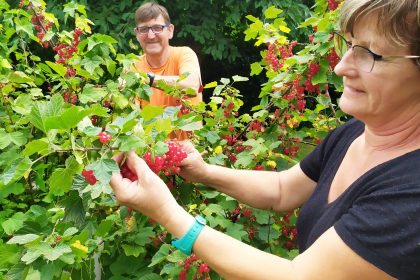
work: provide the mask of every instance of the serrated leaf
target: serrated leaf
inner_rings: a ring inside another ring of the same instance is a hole
[[[8,78],[10,82],[19,83],[28,83],[33,81],[32,78],[28,77],[24,72],[18,71],[14,71],[16,72],[11,73],[9,77]]]
[[[16,231],[23,227],[23,218],[24,214],[21,212],[17,212],[11,217],[9,219],[2,223],[2,226],[4,230],[8,235],[12,235],[14,231]]]
[[[175,268],[175,264],[171,263],[169,263],[165,265],[162,269],[160,273],[160,275],[166,274],[170,274],[171,271]]]
[[[23,177],[23,175],[27,173],[32,165],[32,161],[27,157],[23,158],[18,158],[14,160],[10,168],[7,172],[0,176],[0,184],[3,180],[5,185],[15,182],[19,180]]]
[[[146,122],[147,121],[150,120],[164,113],[165,112],[163,109],[164,106],[159,106],[155,107],[149,104],[140,112],[140,116],[144,118]]]
[[[64,237],[71,236],[75,234],[80,230],[76,229],[78,228],[73,227],[69,228],[64,232],[62,236]]]
[[[239,153],[237,156],[237,160],[234,165],[236,166],[234,167],[238,167],[241,165],[246,167],[250,165],[250,164],[253,160],[255,158],[253,154],[252,156],[250,153],[250,151],[246,151]]]
[[[109,220],[103,220],[99,225],[95,233],[96,236],[99,237],[104,237],[108,232],[110,229],[113,223],[113,221]]]
[[[46,128],[44,123],[46,118],[59,115],[62,108],[64,104],[63,98],[58,93],[51,98],[49,102],[43,102],[39,101],[35,102],[34,106],[32,107],[30,116],[32,124],[37,128],[45,132],[47,132]]]
[[[133,255],[134,257],[138,257],[141,253],[145,252],[145,249],[141,246],[137,245],[133,245],[123,244],[122,247],[123,248],[126,255],[127,256]]]
[[[6,277],[6,279],[11,280],[17,280],[26,279],[26,276],[24,276],[27,272],[27,267],[26,265],[22,263],[19,263],[15,265],[7,272]]]
[[[67,197],[63,200],[59,202],[59,205],[65,209],[65,216],[63,220],[63,222],[71,222],[80,227],[85,221],[86,211],[84,210],[82,198],[79,196],[77,191],[72,191],[68,197]]]
[[[50,193],[54,192],[57,188],[61,188],[64,192],[66,192],[70,191],[72,184],[73,179],[73,175],[79,170],[80,166],[80,164],[76,161],[75,157],[71,157],[66,160],[66,168],[57,168],[52,174],[49,180],[50,182]]]
[[[102,88],[88,87],[89,88],[85,88],[79,96],[78,96],[81,103],[93,102],[97,102],[106,96],[107,92],[103,89]]]
[[[266,225],[260,226],[259,233],[259,237],[262,241],[269,242],[267,241],[271,242],[275,240],[279,237],[281,233],[276,229],[274,228],[272,224],[270,226]]]
[[[170,246],[169,244],[163,244],[159,249],[157,253],[153,256],[151,264],[147,266],[149,267],[153,266],[161,262],[166,259],[166,258],[169,254]]]
[[[91,57],[86,57],[86,58],[82,60],[81,64],[91,75],[96,70],[94,69],[103,63],[104,63],[104,60],[100,57],[96,55],[97,56]]]
[[[62,65],[58,63],[54,63],[49,61],[46,61],[46,62],[51,69],[52,69],[62,77],[64,78],[67,72],[67,68]]]
[[[250,76],[257,75],[259,75],[262,71],[263,69],[261,65],[257,62],[256,62],[252,64],[251,65],[251,71]]]
[[[52,129],[59,129],[68,130],[77,126],[78,123],[84,119],[88,115],[92,114],[93,110],[91,109],[85,109],[75,106],[73,106],[66,110],[58,116],[48,117],[46,118],[44,123],[45,125],[45,129],[48,131]]]
[[[153,241],[148,237],[155,235],[154,230],[153,232],[153,227],[144,227],[146,228],[142,228],[137,235],[136,235],[134,240],[137,245],[143,246],[146,244],[150,243]]]
[[[161,118],[157,120],[155,125],[155,129],[159,132],[165,131],[168,135],[172,130],[172,127],[171,129],[172,124],[171,119],[167,118],[165,119]]]
[[[271,19],[276,18],[278,14],[282,13],[283,11],[280,9],[275,8],[275,6],[272,6],[268,8],[265,12],[265,16],[267,19]]]
[[[87,170],[93,170],[95,176],[100,182],[104,184],[108,184],[110,181],[113,172],[116,173],[120,173],[120,170],[115,160],[111,159],[102,159],[98,161],[89,165],[84,169]]]
[[[216,82],[218,81],[215,81],[207,84],[203,87],[204,89],[208,88],[212,88],[216,87],[218,83]]]
[[[221,211],[222,210],[224,209],[219,205],[215,204],[210,204],[203,210],[205,211],[202,211],[204,215],[209,216],[213,213],[217,213]]]
[[[156,155],[162,155],[168,152],[169,150],[168,145],[165,143],[161,141],[160,141],[155,144],[157,145],[154,145],[153,150],[154,151]]]
[[[40,251],[43,256],[47,259],[51,261],[53,261],[57,259],[62,255],[65,253],[67,253],[71,252],[71,248],[70,247],[66,245],[61,243],[54,247],[54,248],[49,244],[45,242],[41,242],[36,246],[34,248]]]
[[[9,244],[25,244],[32,241],[37,240],[35,239],[39,238],[39,235],[31,234],[25,234],[27,235],[15,236],[6,243]],[[23,222],[22,223],[23,225]]]
[[[32,141],[26,145],[25,149],[23,152],[25,156],[29,156],[35,153],[40,153],[45,150],[48,149],[48,143],[45,141],[47,140],[34,140]]]
[[[0,149],[4,149],[5,148],[13,142],[15,144],[19,146],[21,146],[25,144],[27,140],[27,139],[24,134],[20,131],[11,132],[11,133],[6,132],[2,127],[0,130]]]
[[[119,147],[120,151],[129,151],[133,149],[141,148],[142,147],[146,147],[146,143],[143,140],[136,136],[132,135],[123,135],[119,137],[118,137],[113,145]]]
[[[34,36],[33,31],[33,27],[34,25],[30,22],[28,18],[22,16],[18,22],[16,22],[16,32],[23,31],[29,35],[32,36]]]
[[[34,248],[30,248],[27,252],[22,258],[21,260],[27,264],[25,265],[28,265],[35,261],[38,257],[42,255],[40,250]]]
[[[209,142],[213,144],[217,142],[220,138],[220,137],[217,133],[216,131],[202,131],[204,130],[200,131],[201,135],[207,138]]]
[[[233,81],[237,82],[240,81],[248,81],[249,79],[249,78],[236,75],[232,77]]]
[[[240,241],[241,241],[242,237],[247,235],[247,233],[242,224],[232,223],[230,223],[226,228],[226,234]]]
[[[15,244],[9,244],[11,245],[5,244],[0,244],[0,267],[3,268],[8,268],[13,265],[18,263],[21,257],[22,251],[23,253],[24,248],[19,246]]]
[[[166,260],[170,262],[177,263],[181,261],[183,262],[189,256],[187,255],[181,251],[180,250],[176,250],[167,257]]]

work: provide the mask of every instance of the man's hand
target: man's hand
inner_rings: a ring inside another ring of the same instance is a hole
[[[138,180],[133,182],[119,174],[114,173],[111,179],[110,184],[114,191],[117,199],[121,204],[141,212],[145,214],[156,221],[167,220],[170,216],[174,209],[179,207],[179,206],[166,185],[156,174],[152,172],[143,159],[137,156],[134,151],[130,151],[127,155],[126,162],[128,167],[138,178]],[[124,156],[122,152],[113,157],[119,166]]]
[[[180,176],[187,180],[195,183],[200,182],[204,182],[207,176],[208,164],[204,162],[202,156],[194,147],[190,141],[186,140],[181,142],[183,145],[183,150],[187,153],[188,157],[181,162],[181,167]]]

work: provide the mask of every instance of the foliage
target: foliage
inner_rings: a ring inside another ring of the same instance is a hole
[[[201,151],[208,151],[205,160],[212,164],[224,165],[231,168],[276,171],[286,170],[296,163],[332,129],[342,123],[343,114],[330,99],[324,88],[332,84],[338,89],[342,87],[340,78],[331,73],[334,57],[329,35],[335,28],[337,11],[329,11],[326,0],[318,0],[314,14],[300,26],[318,26],[313,41],[297,54],[292,53],[294,44],[285,37],[289,31],[282,16],[284,12],[272,6],[264,11],[265,22],[251,16],[246,17],[252,22],[246,32],[246,40],[256,40],[256,45],[267,44],[268,50],[262,53],[262,60],[251,65],[251,75],[258,75],[266,68],[267,83],[263,85],[260,104],[253,109],[253,113],[239,115],[238,111],[243,104],[242,97],[234,85],[247,82],[247,77],[235,76],[205,85],[215,89],[210,103],[194,106],[182,97],[189,91],[182,91],[176,86],[172,88],[160,81],[159,86],[179,100],[180,106],[167,108],[148,106],[141,110],[132,101],[136,98],[148,99],[152,92],[148,86],[132,72],[126,73],[137,56],[130,54],[117,53],[114,46],[118,42],[110,36],[90,32],[92,24],[83,5],[70,3],[64,7],[61,16],[74,23],[76,28],[66,29],[61,27],[57,18],[40,0],[24,1],[14,7],[0,0],[1,26],[0,63],[0,203],[0,279],[95,279],[95,256],[99,258],[103,279],[174,279],[188,277],[221,279],[213,270],[208,271],[202,260],[184,254],[170,246],[171,236],[153,220],[124,206],[120,207],[109,185],[112,173],[121,171],[111,156],[118,152],[134,149],[141,157],[148,152],[159,157],[168,151],[167,135],[174,130],[195,131],[194,145]],[[182,206],[191,213],[203,215],[212,227],[259,249],[290,259],[297,255],[297,238],[295,226],[298,210],[282,213],[254,209],[228,196],[206,186],[185,181],[177,175],[162,174],[162,178]],[[29,46],[30,39],[36,42],[38,47],[55,55],[42,61]],[[315,110],[305,109],[305,100],[316,102]],[[119,79],[125,79],[125,87],[121,86]],[[196,124],[203,119],[205,125]]]

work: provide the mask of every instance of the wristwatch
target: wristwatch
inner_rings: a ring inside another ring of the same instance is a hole
[[[206,224],[206,220],[198,214],[195,218],[195,222],[191,227],[187,233],[180,239],[175,239],[171,242],[174,246],[187,255],[190,255],[192,252],[192,248],[195,241],[201,231]]]
[[[152,87],[154,81],[155,75],[153,72],[148,72],[147,75],[150,81],[149,84],[150,87]]]

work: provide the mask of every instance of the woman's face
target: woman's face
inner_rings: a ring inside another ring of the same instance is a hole
[[[406,58],[392,59],[383,59],[376,61],[372,71],[368,73],[362,71],[354,64],[353,51],[349,50],[344,56],[334,70],[337,75],[343,76],[344,86],[344,90],[340,102],[340,106],[343,111],[369,124],[376,126],[381,126],[385,124],[398,123],[413,117],[420,112],[420,71],[410,59]],[[380,55],[410,55],[409,50],[400,46],[388,44],[386,39],[375,33],[375,27],[374,23],[377,17],[361,17],[355,24],[354,29],[354,38],[350,34],[346,34],[346,40],[350,42],[352,46],[359,45],[367,48],[373,52]]]

